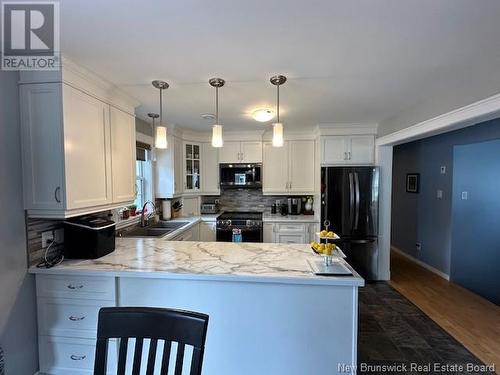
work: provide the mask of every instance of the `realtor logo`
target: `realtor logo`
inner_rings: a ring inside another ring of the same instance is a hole
[[[59,70],[59,2],[42,2],[6,1],[2,4],[2,62],[1,66],[3,70]]]

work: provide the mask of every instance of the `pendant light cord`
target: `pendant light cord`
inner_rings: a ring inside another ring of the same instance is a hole
[[[279,93],[279,89],[280,85],[278,83],[277,88],[277,121],[279,124],[280,120],[279,101],[280,98]]]
[[[216,103],[216,125],[219,125],[219,108],[218,101],[219,103],[218,91],[219,87],[216,87],[216,101],[215,99]]]
[[[160,90],[160,126],[162,126],[162,114],[163,110],[162,105],[162,93],[163,89],[161,87]]]

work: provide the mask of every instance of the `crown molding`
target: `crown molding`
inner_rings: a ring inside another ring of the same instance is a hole
[[[316,129],[316,133],[320,136],[335,135],[376,135],[378,130],[378,123],[322,123],[317,125]]]
[[[400,144],[443,133],[459,129],[496,118],[500,116],[500,94],[498,94],[487,98],[444,114],[438,116],[403,129],[379,138],[375,141],[378,146]]]

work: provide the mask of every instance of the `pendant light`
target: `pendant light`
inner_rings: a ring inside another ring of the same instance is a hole
[[[215,119],[215,123],[212,128],[212,146],[218,148],[223,147],[223,126],[219,122],[219,116],[218,93],[218,89],[223,86],[224,86],[225,82],[222,78],[210,78],[209,83],[213,88],[214,86],[216,91],[215,98],[216,114]]]
[[[272,143],[273,147],[282,147],[284,144],[283,125],[280,121],[279,92],[279,87],[286,82],[287,78],[283,75],[277,75],[270,78],[270,82],[277,87],[277,122],[273,124],[273,136]]]
[[[160,104],[159,119],[160,117],[159,124],[155,130],[155,147],[159,149],[168,149],[167,132],[167,128],[163,126],[162,113],[162,91],[170,86],[167,82],[160,80],[152,80],[152,85],[156,88],[160,90],[159,102]]]

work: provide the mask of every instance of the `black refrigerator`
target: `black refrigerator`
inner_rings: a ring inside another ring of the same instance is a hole
[[[321,225],[324,229],[325,219],[330,221],[330,230],[335,231],[341,238],[339,245],[346,255],[347,260],[360,275],[367,280],[376,280],[378,275],[378,202],[379,172],[377,167],[321,167]]]

